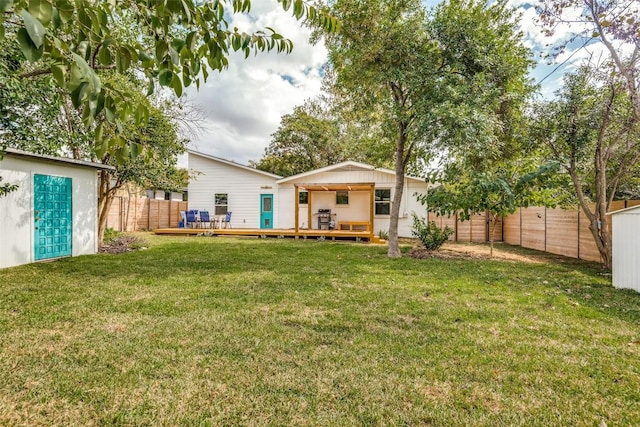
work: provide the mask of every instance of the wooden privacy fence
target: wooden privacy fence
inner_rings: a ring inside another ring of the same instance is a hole
[[[461,221],[456,214],[450,217],[442,216],[429,212],[427,216],[427,221],[434,221],[439,228],[450,227],[455,233],[448,238],[452,241],[469,242],[486,242],[490,241],[489,237],[490,233],[490,215],[487,213],[478,214],[471,216],[469,220]],[[493,238],[494,241],[503,241],[503,221],[500,216],[496,222]]]
[[[184,201],[159,200],[146,198],[133,198],[118,196],[113,201],[109,213],[107,221],[107,226],[117,231],[131,231],[152,230],[158,228],[177,228],[181,219],[180,211],[186,211],[188,203]]]
[[[497,224],[493,240],[556,254],[590,261],[601,262],[601,257],[589,228],[589,222],[581,209],[567,209],[539,207],[519,208],[513,215],[505,217]],[[460,222],[456,216],[448,217],[443,217],[430,213],[428,219],[435,221],[438,226],[442,228],[448,226],[456,231],[449,240],[464,242],[489,242],[489,214],[481,214],[473,216],[470,221]],[[640,200],[630,200],[626,201],[613,201],[610,211],[614,211],[628,207],[640,205]],[[607,217],[610,229],[612,230],[611,218]]]

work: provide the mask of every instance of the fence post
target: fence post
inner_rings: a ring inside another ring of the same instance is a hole
[[[577,232],[577,249],[578,259],[581,259],[580,254],[580,239],[581,227],[581,223],[580,219],[581,215],[580,216],[581,210],[580,205],[578,205],[577,209],[578,213],[577,220],[578,225]]]
[[[544,249],[546,253],[547,251],[547,208],[545,204],[544,209]]]
[[[454,224],[455,230],[455,241],[458,242],[458,215],[456,211],[455,218],[455,226]]]
[[[519,230],[519,244],[522,248],[523,247],[522,240],[522,206],[520,206],[519,211],[519,219],[520,223]]]

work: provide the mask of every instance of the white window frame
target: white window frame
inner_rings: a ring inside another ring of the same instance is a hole
[[[350,192],[347,190],[337,190],[335,194],[335,206],[338,207],[348,207],[349,205]],[[338,194],[340,193],[346,193],[347,201],[347,203],[338,203]]]
[[[228,211],[228,193],[215,193],[214,196],[214,214],[217,215],[226,215]],[[226,203],[219,203],[219,196],[223,196],[225,200]]]
[[[391,192],[391,188],[375,188],[374,193],[374,214],[377,216],[390,216],[391,210],[392,197]],[[378,201],[375,193],[379,191],[388,191],[389,193],[389,200],[382,200]],[[385,214],[383,212],[382,214],[377,212],[377,207],[378,205],[382,205],[386,203],[389,207],[389,213]]]
[[[304,206],[308,205],[309,195],[309,191],[307,190],[303,191],[299,191],[298,196],[299,198],[298,203],[299,201],[299,205]],[[300,200],[300,195],[304,193],[306,193],[307,197],[306,198],[307,202],[306,203],[302,203]]]

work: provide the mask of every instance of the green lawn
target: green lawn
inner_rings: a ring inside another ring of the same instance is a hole
[[[609,426],[640,426],[640,294],[614,289],[594,265],[564,260],[535,263],[504,261],[387,259],[385,246],[309,241],[208,238],[151,237],[152,248],[130,254],[86,256],[4,270],[0,272],[0,425],[449,425],[598,426],[603,421]]]

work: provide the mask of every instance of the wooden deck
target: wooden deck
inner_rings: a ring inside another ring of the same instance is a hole
[[[296,237],[296,231],[293,229],[259,229],[237,228],[224,229],[196,228],[161,228],[153,230],[154,234],[164,235],[196,235],[209,232],[216,236],[234,236],[277,237],[284,237],[308,239],[314,239],[323,238],[329,240],[358,240],[369,241],[371,235],[368,231],[334,230],[299,230]],[[380,243],[380,237],[374,235],[371,243]]]

